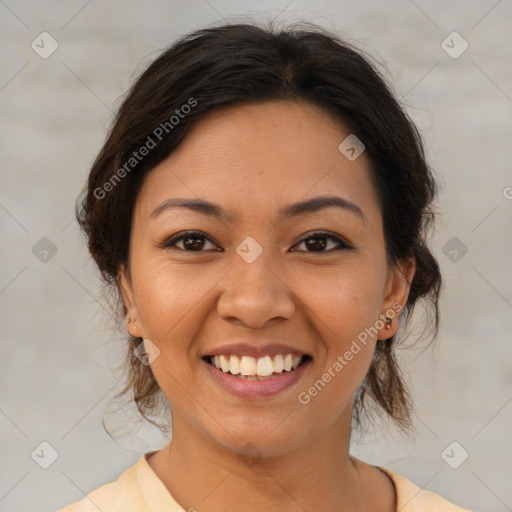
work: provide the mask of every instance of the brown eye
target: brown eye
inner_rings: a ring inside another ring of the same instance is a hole
[[[210,242],[214,248],[215,245],[205,234],[194,231],[191,231],[175,235],[164,242],[161,246],[163,248],[176,248],[188,252],[204,252],[205,246]],[[182,247],[178,246],[179,243],[182,243]]]
[[[319,253],[326,252],[333,252],[333,250],[350,250],[354,248],[342,239],[334,235],[321,232],[316,232],[310,234],[296,245],[305,244],[306,252],[315,252]]]

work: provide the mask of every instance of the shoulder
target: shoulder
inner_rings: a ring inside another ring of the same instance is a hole
[[[99,509],[103,512],[140,512],[146,510],[144,499],[139,490],[137,470],[141,462],[139,459],[139,462],[128,469],[120,475],[116,481],[108,483],[88,493],[84,498],[65,507],[56,512],[98,512]]]
[[[115,482],[110,482],[88,493],[84,498],[56,512],[179,512],[183,512],[183,508],[176,502],[162,482],[149,465],[146,458],[156,452],[148,452],[142,456],[137,463],[121,474]]]
[[[397,497],[397,510],[404,512],[471,512],[466,509],[461,508],[448,501],[437,494],[424,490],[406,478],[391,471],[385,468],[377,467],[390,477],[395,486]]]

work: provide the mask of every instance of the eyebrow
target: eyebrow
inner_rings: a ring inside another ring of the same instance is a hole
[[[361,208],[356,204],[348,200],[338,196],[319,196],[310,199],[284,206],[279,211],[280,216],[287,219],[316,212],[329,207],[338,207],[358,215],[366,223],[364,214]],[[219,205],[202,199],[172,198],[164,201],[154,209],[149,218],[155,218],[165,211],[174,208],[185,208],[205,215],[211,217],[233,221],[235,216],[227,212]]]

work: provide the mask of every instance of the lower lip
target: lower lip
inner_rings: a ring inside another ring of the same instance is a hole
[[[286,372],[284,371],[278,376],[265,380],[245,380],[234,376],[219,369],[203,360],[201,361],[206,367],[211,376],[227,390],[233,394],[245,398],[255,398],[270,397],[278,394],[290,387],[298,381],[304,373],[311,362],[310,358],[293,370]]]

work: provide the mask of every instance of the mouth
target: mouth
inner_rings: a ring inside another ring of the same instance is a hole
[[[297,355],[289,353],[287,354],[277,354],[273,356],[267,355],[257,358],[249,356],[225,355],[212,355],[202,356],[204,361],[222,372],[241,379],[248,380],[267,380],[271,378],[277,377],[286,372],[293,372],[300,366],[311,360],[311,357],[307,355]]]
[[[288,388],[298,380],[312,361],[312,357],[304,354],[283,353],[283,354],[266,355],[257,358],[244,355],[240,356],[232,354],[208,355],[202,357],[209,374],[226,389],[236,395],[246,398],[268,397],[276,394]]]

